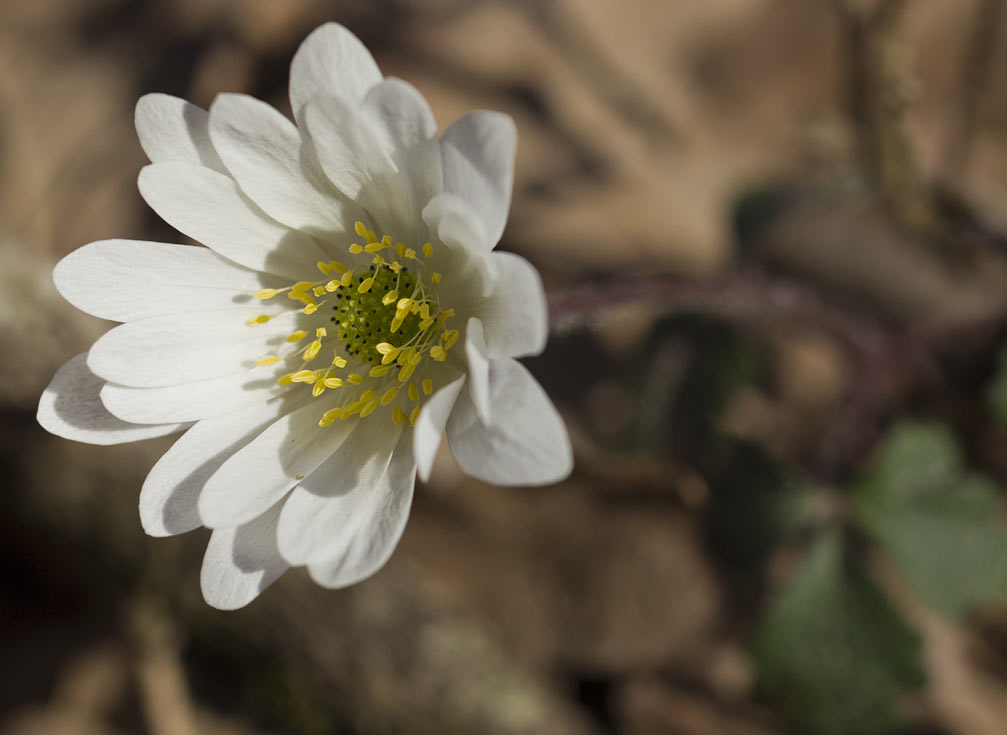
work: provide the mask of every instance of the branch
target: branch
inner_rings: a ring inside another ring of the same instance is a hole
[[[704,277],[664,275],[641,277],[582,287],[551,294],[549,298],[550,327],[554,334],[563,334],[597,325],[613,310],[631,304],[646,304],[660,314],[695,312],[714,315],[740,327],[762,329],[781,325],[805,327],[826,332],[841,342],[856,356],[863,357],[876,351],[884,336],[882,330],[869,320],[852,315],[825,302],[813,291],[786,279],[772,278],[755,271],[741,271]]]

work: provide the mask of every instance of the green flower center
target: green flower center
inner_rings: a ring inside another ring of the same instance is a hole
[[[355,231],[366,244],[354,243],[347,247],[350,256],[372,255],[370,268],[354,268],[334,260],[317,262],[316,267],[324,279],[300,281],[284,288],[265,288],[253,293],[254,298],[267,301],[285,293],[303,315],[296,329],[284,339],[291,349],[282,349],[282,354],[267,354],[255,360],[257,366],[285,365],[278,369],[277,385],[286,386],[300,382],[311,386],[311,395],[318,397],[339,389],[342,399],[319,417],[319,427],[329,426],[336,420],[358,416],[363,418],[385,407],[395,425],[416,424],[422,397],[434,395],[433,379],[425,375],[424,361],[444,362],[461,334],[444,323],[456,314],[452,308],[442,308],[437,291],[443,275],[427,268],[435,247],[429,241],[415,250],[370,230],[361,222],[355,222]],[[274,315],[262,314],[247,321],[250,327],[270,321]],[[335,335],[325,326],[327,318],[335,327]]]
[[[417,280],[403,268],[397,274],[388,269],[371,266],[369,271],[353,276],[349,286],[339,290],[331,321],[336,324],[339,336],[348,354],[358,357],[374,365],[381,363],[383,356],[376,348],[379,343],[390,343],[398,345],[409,343],[420,331],[420,315],[409,313],[393,333],[391,327],[397,310],[396,299],[387,304],[382,301],[391,292],[412,294]],[[359,289],[369,277],[373,279],[369,288],[362,294]]]

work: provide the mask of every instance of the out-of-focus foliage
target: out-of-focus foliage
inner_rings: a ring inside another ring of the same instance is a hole
[[[990,480],[967,473],[959,447],[948,427],[938,424],[906,424],[897,427],[883,446],[873,467],[854,491],[853,499],[861,521],[891,556],[919,596],[940,612],[955,615],[1007,597],[1007,534],[997,516],[998,499],[995,486]]]
[[[920,639],[905,623],[868,576],[857,558],[849,553],[838,529],[819,537],[810,552],[767,608],[755,640],[760,687],[768,697],[782,702],[783,708],[804,732],[821,734],[878,733],[894,728],[900,722],[895,709],[899,695],[921,686],[925,678],[919,663]]]
[[[955,435],[945,424],[906,422],[895,425],[881,444],[872,463],[847,496],[852,513],[816,537],[812,549],[766,607],[753,644],[761,692],[771,700],[780,701],[794,723],[807,733],[892,732],[903,724],[897,705],[900,696],[920,686],[926,678],[918,660],[919,639],[904,617],[868,575],[867,547],[847,541],[865,531],[875,539],[922,601],[943,614],[958,615],[1007,598],[1007,536],[998,517],[999,498],[993,481],[968,472]]]

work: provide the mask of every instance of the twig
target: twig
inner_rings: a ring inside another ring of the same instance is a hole
[[[888,332],[874,322],[826,303],[814,292],[796,284],[754,272],[740,272],[701,278],[678,276],[650,276],[576,289],[551,295],[549,301],[552,332],[560,334],[602,323],[612,310],[632,304],[645,304],[658,313],[696,312],[715,315],[739,327],[760,329],[802,327],[824,332],[838,340],[848,351],[852,372],[850,395],[823,429],[819,449],[811,461],[812,472],[829,482],[842,480],[855,469],[861,457],[872,447],[886,417],[924,361],[953,342],[990,330],[1007,329],[1007,313],[994,314],[978,320],[937,323],[899,333]]]
[[[770,277],[754,271],[740,271],[700,278],[674,275],[648,276],[582,287],[549,295],[550,322],[553,333],[561,334],[585,328],[605,319],[612,310],[631,304],[646,304],[657,312],[666,314],[695,311],[718,316],[730,322],[746,328],[778,327],[782,324],[823,330],[839,340],[858,357],[875,352],[884,337],[882,330],[866,318],[860,318],[826,303],[813,291],[788,280]]]
[[[1007,328],[1007,313],[999,313],[979,320],[937,323],[896,335],[866,359],[851,384],[851,395],[825,427],[813,468],[818,475],[834,481],[846,479],[846,475],[855,470],[859,460],[872,446],[883,428],[884,418],[891,411],[923,362],[950,344],[983,333]]]
[[[977,126],[980,107],[988,86],[997,37],[1007,30],[1007,0],[983,0],[976,13],[973,27],[963,57],[958,87],[959,91],[959,103],[951,106],[951,130],[948,137],[944,163],[944,178],[953,183],[959,181],[967,169]]]
[[[857,130],[863,169],[868,178],[873,181],[898,217],[911,226],[928,231],[933,229],[937,220],[928,189],[922,179],[906,129],[905,119],[912,87],[908,49],[904,38],[906,21],[912,4],[906,0],[878,0],[870,11],[861,0],[835,0],[847,35],[847,55],[850,60],[849,93],[850,116]]]

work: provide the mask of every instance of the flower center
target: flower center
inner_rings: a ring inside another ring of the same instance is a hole
[[[376,349],[379,344],[396,342],[403,344],[415,338],[421,329],[419,315],[410,313],[399,323],[399,328],[393,335],[390,328],[397,312],[397,298],[387,299],[388,294],[413,293],[416,281],[403,266],[397,275],[386,269],[372,265],[368,272],[354,276],[348,288],[339,290],[336,294],[337,303],[332,307],[336,314],[330,320],[338,326],[339,335],[348,354],[358,356],[372,364],[380,363],[384,355]],[[358,290],[370,278],[372,282],[369,289],[362,293]]]
[[[288,364],[276,382],[282,387],[301,382],[311,386],[312,396],[319,397],[328,391],[341,389],[339,405],[322,413],[319,427],[357,415],[365,417],[385,406],[396,424],[416,423],[422,397],[433,395],[432,379],[423,376],[426,359],[443,363],[460,333],[444,326],[455,310],[442,308],[436,287],[442,280],[441,274],[427,271],[427,261],[433,254],[432,243],[425,243],[419,253],[400,242],[393,247],[389,236],[379,237],[359,221],[355,231],[367,244],[352,243],[348,249],[351,256],[372,255],[370,265],[347,266],[337,261],[317,262],[317,270],[326,278],[320,281],[302,281],[280,289],[262,289],[253,296],[264,301],[285,292],[289,300],[303,305],[298,307],[305,318],[285,340],[291,347],[287,354],[271,354],[259,358],[255,364],[267,366],[291,362],[299,368],[292,370]],[[250,327],[270,320],[267,314],[249,320]],[[389,261],[380,253],[391,250],[396,256]],[[330,339],[328,323],[334,324],[333,331],[338,340]],[[303,344],[313,330],[315,340]]]

